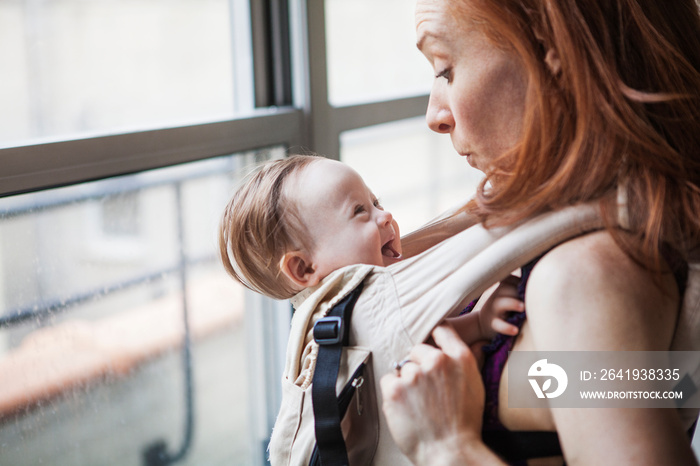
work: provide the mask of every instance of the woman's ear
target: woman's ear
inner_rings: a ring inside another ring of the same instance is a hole
[[[305,288],[316,285],[320,280],[317,273],[316,267],[314,267],[308,255],[302,251],[292,251],[284,254],[280,260],[280,269],[283,275],[287,277],[293,284],[301,288]]]
[[[558,76],[561,71],[561,61],[559,57],[558,52],[553,48],[549,48],[546,53],[544,60],[549,69],[553,76]]]
[[[540,50],[545,53],[544,60],[545,63],[552,75],[556,77],[560,74],[561,70],[561,61],[558,53],[556,49],[548,44],[549,41],[545,40],[545,36],[536,31],[535,30],[534,34],[539,43]]]

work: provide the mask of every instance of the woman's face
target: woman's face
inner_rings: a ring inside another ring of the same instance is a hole
[[[492,44],[481,31],[467,24],[464,18],[453,18],[446,9],[446,0],[418,0],[416,11],[417,46],[432,65],[436,75],[431,92],[427,116],[428,125],[433,131],[450,134],[454,147],[459,154],[466,157],[470,165],[483,171],[487,169],[492,160],[517,144],[521,135],[525,99],[526,81],[523,68],[515,58]]]

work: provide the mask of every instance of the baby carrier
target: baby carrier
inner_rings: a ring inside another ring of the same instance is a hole
[[[512,227],[487,229],[478,224],[453,236],[421,254],[385,268],[365,265],[349,266],[334,272],[315,288],[294,317],[287,352],[287,363],[283,380],[283,399],[270,444],[271,465],[406,465],[411,464],[394,443],[381,410],[380,378],[391,370],[393,363],[404,358],[413,346],[426,340],[434,327],[446,318],[457,315],[465,304],[477,298],[492,285],[502,280],[515,270],[557,245],[571,238],[602,228],[599,210],[591,205],[580,205],[545,214]],[[700,324],[700,263],[691,263],[689,267],[688,283],[671,350],[700,351],[700,342],[696,334]],[[307,332],[311,329],[319,348],[311,385],[302,389],[293,383]],[[687,427],[697,418],[698,410],[682,409],[681,414]],[[319,308],[324,317],[312,323],[312,313]]]

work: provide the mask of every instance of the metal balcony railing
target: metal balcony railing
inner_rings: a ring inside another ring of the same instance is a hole
[[[221,174],[231,173],[240,168],[240,157],[226,157],[212,160],[175,170],[175,174],[165,171],[162,176],[156,171],[145,177],[140,175],[102,181],[98,183],[83,185],[80,189],[58,190],[4,199],[5,206],[0,208],[0,221],[33,214],[58,208],[140,191],[161,186],[172,186],[175,192],[175,208],[177,219],[178,260],[175,264],[124,280],[74,294],[33,303],[11,310],[0,315],[0,330],[10,328],[31,320],[40,321],[59,312],[65,312],[85,303],[100,300],[117,293],[147,284],[164,280],[177,275],[182,293],[182,317],[184,325],[182,356],[185,390],[185,422],[183,436],[180,446],[172,452],[161,439],[143,449],[143,457],[146,465],[157,466],[175,463],[185,457],[191,447],[194,429],[194,388],[192,371],[191,338],[188,316],[189,308],[186,291],[188,266],[215,261],[215,255],[188,259],[185,249],[185,234],[182,203],[182,187],[185,182]]]

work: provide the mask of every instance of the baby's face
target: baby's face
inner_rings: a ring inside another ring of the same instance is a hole
[[[355,264],[367,264],[385,266],[399,261],[401,250],[399,229],[391,214],[383,209],[357,172],[346,165],[339,162],[326,159],[319,159],[306,167],[298,174],[294,183],[290,183],[288,194],[290,199],[296,206],[309,237],[305,243],[311,245],[312,261],[322,277],[343,266]]]

